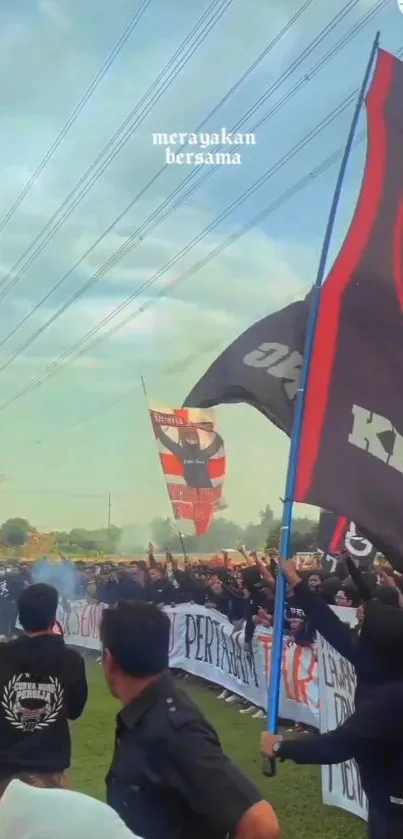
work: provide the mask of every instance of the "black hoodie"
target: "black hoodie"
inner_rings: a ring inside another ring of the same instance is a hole
[[[0,779],[12,777],[22,772],[39,773],[58,773],[68,769],[71,759],[71,745],[68,721],[76,719],[81,715],[87,701],[87,686],[84,662],[78,651],[67,648],[62,637],[54,635],[42,635],[31,638],[24,635],[17,640],[0,645]]]
[[[313,628],[323,636],[328,642],[332,646],[353,665],[357,679],[355,698],[356,708],[361,700],[366,698],[371,688],[403,677],[403,662],[401,657],[395,657],[392,662],[385,655],[384,649],[381,654],[373,643],[368,643],[365,632],[359,636],[356,629],[351,629],[349,625],[338,618],[321,596],[319,592],[309,590],[305,583],[301,582],[294,588],[295,598],[311,622]]]
[[[325,765],[337,764],[353,759],[358,763],[363,788],[371,805],[375,805],[386,816],[395,816],[401,818],[400,832],[392,835],[401,837],[403,833],[403,722],[402,714],[403,698],[403,681],[396,681],[372,688],[360,704],[359,711],[355,711],[340,727],[327,733],[308,736],[297,740],[282,743],[278,751],[279,760],[291,760],[298,764]]]
[[[379,671],[366,669],[367,679],[370,672],[373,680],[372,687],[368,683],[365,693],[359,700],[359,707],[339,728],[324,734],[312,735],[298,741],[282,743],[277,753],[281,761],[289,759],[299,764],[332,765],[355,758],[360,771],[362,785],[370,804],[375,805],[387,817],[396,817],[399,821],[399,831],[392,835],[403,836],[403,681],[401,663],[403,644],[403,611],[398,608],[372,602],[367,604],[359,644],[384,664],[384,672],[390,672],[390,681],[381,683]],[[378,684],[374,685],[377,674]]]

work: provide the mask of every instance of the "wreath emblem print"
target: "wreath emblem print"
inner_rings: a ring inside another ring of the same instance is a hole
[[[5,686],[1,703],[5,717],[15,729],[29,733],[46,728],[55,723],[62,709],[64,700],[64,691],[57,678],[49,677],[48,683],[40,683],[34,682],[29,674],[21,674],[12,678]]]

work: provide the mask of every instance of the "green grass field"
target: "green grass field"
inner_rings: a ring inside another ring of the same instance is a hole
[[[354,839],[363,839],[366,830],[362,821],[340,811],[321,804],[319,771],[313,768],[301,768],[288,763],[281,765],[276,779],[265,779],[261,774],[261,760],[259,754],[259,742],[262,723],[241,715],[234,707],[218,701],[215,694],[208,689],[185,682],[186,689],[218,732],[226,752],[262,791],[263,796],[273,804],[279,816],[285,839],[340,839],[344,836]],[[101,665],[89,661],[87,668],[90,688],[90,700],[83,718],[73,726],[73,761],[72,780],[75,788],[99,798],[104,796],[104,778],[112,752],[114,729],[114,718],[119,706],[108,693],[104,683]]]

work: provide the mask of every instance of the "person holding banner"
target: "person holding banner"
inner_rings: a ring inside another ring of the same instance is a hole
[[[101,637],[105,677],[112,694],[120,700],[122,708],[117,717],[117,730],[114,756],[107,780],[107,802],[121,817],[129,829],[147,839],[279,839],[278,821],[271,806],[224,754],[215,732],[186,694],[177,687],[169,671],[170,619],[154,604],[122,601],[116,608],[104,610],[101,623]]]
[[[179,439],[178,443],[164,431],[160,424],[156,422],[152,413],[153,426],[156,437],[168,451],[175,455],[183,465],[183,475],[187,486],[193,489],[212,489],[213,485],[208,469],[209,460],[217,454],[223,445],[223,441],[220,435],[215,431],[211,431],[212,440],[208,446],[202,447],[199,436],[198,429],[191,424],[176,428]]]
[[[263,755],[268,759],[291,760],[298,764],[327,765],[339,764],[352,759],[358,764],[363,789],[368,799],[368,839],[401,839],[403,831],[403,675],[399,666],[403,648],[403,612],[398,608],[370,601],[365,606],[365,615],[361,630],[361,636],[366,645],[389,666],[390,681],[373,688],[359,703],[359,707],[339,728],[326,733],[309,736],[293,741],[284,741],[281,735],[274,735],[267,732],[262,735],[261,748]],[[393,663],[395,667],[395,676],[393,677]]]

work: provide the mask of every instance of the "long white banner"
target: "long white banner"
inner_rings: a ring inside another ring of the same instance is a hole
[[[262,708],[266,707],[270,671],[272,632],[258,626],[253,640],[252,655],[245,647],[243,632],[237,632],[223,615],[213,610],[190,604],[184,604],[173,608],[164,608],[171,620],[170,665],[225,688]],[[355,677],[351,666],[319,636],[318,647],[301,647],[285,642],[280,699],[280,717],[317,728],[323,732],[336,728],[353,710]],[[324,803],[338,807],[366,819],[367,808],[355,764],[351,763],[335,767],[324,767],[322,771],[322,791]],[[60,607],[58,619],[63,628],[66,643],[88,649],[100,650],[99,626],[103,605],[71,601],[66,608]],[[354,624],[354,609],[334,609],[348,623]]]
[[[333,648],[323,637],[318,635],[318,690],[320,700],[320,732],[333,730],[343,723],[354,711],[354,696],[356,685],[356,679],[353,666]],[[322,796],[324,803],[339,807],[365,820],[368,815],[368,802],[362,789],[359,771],[353,760],[342,764],[322,767]],[[352,627],[356,624],[356,610],[347,608],[333,608],[338,616]]]

